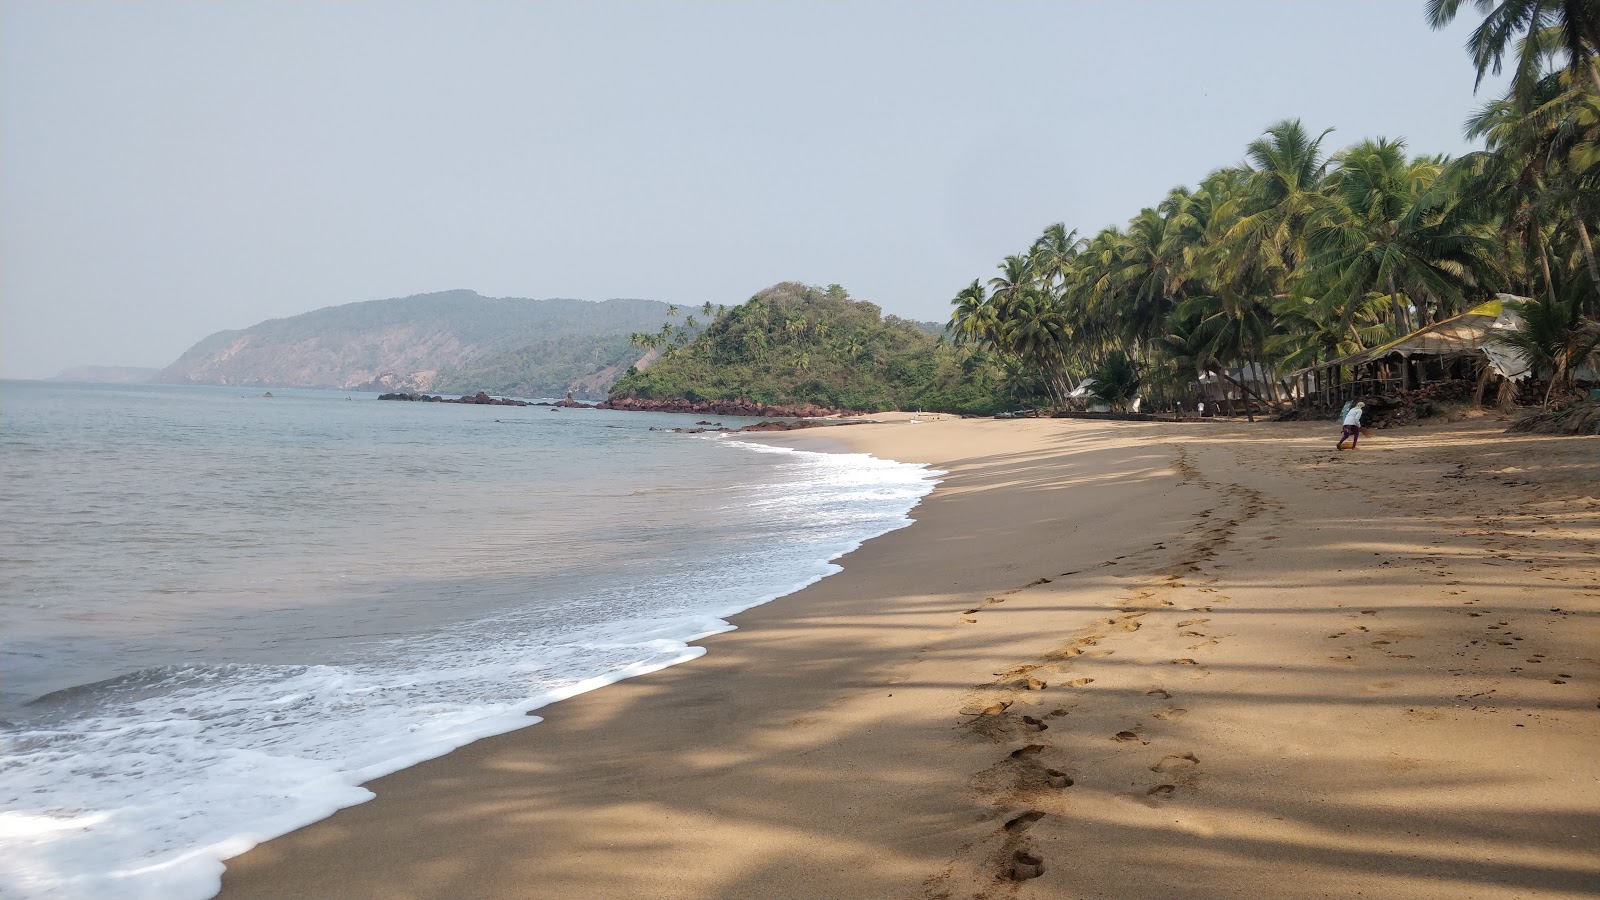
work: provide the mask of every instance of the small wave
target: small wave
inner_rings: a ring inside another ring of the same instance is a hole
[[[932,488],[935,471],[854,454],[824,454],[740,443],[741,448],[789,454],[782,484],[745,485],[745,504],[769,504],[767,534],[729,534],[716,553],[699,560],[673,560],[674,578],[608,588],[427,633],[362,644],[336,665],[160,666],[43,695],[27,706],[27,719],[0,727],[0,894],[21,897],[100,896],[173,900],[209,897],[219,889],[224,859],[373,796],[360,784],[482,738],[537,723],[528,713],[554,701],[698,657],[705,651],[689,642],[733,628],[726,617],[799,589],[839,570],[833,560],[870,538],[910,523],[907,513]],[[683,578],[692,578],[697,589],[685,597]]]

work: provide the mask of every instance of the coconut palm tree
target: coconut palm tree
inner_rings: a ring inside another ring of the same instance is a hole
[[[972,283],[960,291],[951,302],[956,308],[946,326],[956,344],[973,343],[992,343],[997,323],[995,306],[991,303],[987,290],[977,278]]]
[[[1222,219],[1233,218],[1218,241],[1213,267],[1214,277],[1233,286],[1235,291],[1255,291],[1264,286],[1271,294],[1281,293],[1289,275],[1304,258],[1307,223],[1328,202],[1321,188],[1329,161],[1321,146],[1332,128],[1313,138],[1298,119],[1279,122],[1247,147],[1248,167],[1235,176],[1237,187],[1227,208],[1218,211]]]
[[[1356,145],[1337,156],[1338,167],[1327,180],[1332,203],[1322,208],[1314,219],[1307,245],[1315,251],[1306,268],[1338,273],[1328,288],[1328,296],[1340,302],[1349,318],[1360,308],[1359,299],[1376,290],[1389,297],[1395,327],[1401,334],[1414,329],[1413,307],[1422,316],[1431,308],[1452,312],[1461,307],[1466,291],[1478,287],[1478,278],[1493,247],[1459,221],[1449,184],[1434,191],[1443,164],[1438,160],[1407,161],[1404,140],[1379,139]]]
[[[1587,78],[1600,93],[1600,71],[1596,70],[1594,57],[1600,50],[1600,3],[1595,0],[1471,0],[1484,19],[1466,43],[1477,71],[1476,89],[1487,74],[1500,75],[1507,52],[1516,51],[1513,93],[1527,96],[1541,76],[1548,59],[1557,53],[1565,53],[1567,69],[1577,78]],[[1432,28],[1441,29],[1455,20],[1464,0],[1427,0],[1427,15]]]
[[[1034,270],[1039,281],[1050,290],[1057,290],[1070,281],[1076,269],[1076,258],[1083,243],[1075,230],[1068,230],[1062,222],[1047,227],[1030,250]]]

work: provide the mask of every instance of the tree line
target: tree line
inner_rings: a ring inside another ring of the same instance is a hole
[[[1600,194],[1600,0],[1473,0],[1483,19],[1468,44],[1479,79],[1511,70],[1505,95],[1481,105],[1464,129],[1483,148],[1459,157],[1412,154],[1403,138],[1379,138],[1332,150],[1328,131],[1314,132],[1296,118],[1277,123],[1247,147],[1243,163],[1213,171],[1194,187],[1180,186],[1121,226],[1084,236],[1062,224],[1051,225],[1027,248],[1002,260],[996,277],[975,280],[955,296],[948,330],[954,340],[995,355],[1015,393],[1061,404],[1086,376],[1101,399],[1119,405],[1140,393],[1162,404],[1182,397],[1199,373],[1229,374],[1251,364],[1274,375],[1262,400],[1282,400],[1287,373],[1356,352],[1469,309],[1499,293],[1517,294],[1524,326],[1508,338],[1526,352],[1541,378],[1570,384],[1571,372],[1600,349],[1600,270],[1593,245]],[[1460,14],[1463,0],[1429,0],[1425,14],[1437,29]]]

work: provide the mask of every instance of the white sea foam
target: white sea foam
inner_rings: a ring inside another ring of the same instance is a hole
[[[64,712],[4,729],[0,742],[0,894],[22,898],[106,897],[159,900],[211,897],[219,888],[224,859],[373,796],[360,784],[480,739],[536,723],[530,710],[610,683],[695,658],[705,652],[688,642],[733,628],[724,617],[787,594],[840,569],[832,561],[872,537],[911,523],[906,514],[932,488],[938,472],[861,455],[811,453],[747,443],[758,452],[790,454],[785,482],[742,500],[778,526],[784,539],[729,544],[694,568],[695,591],[668,584],[637,584],[541,606],[537,617],[512,611],[430,634],[364,645],[354,661],[338,665],[235,665],[154,670],[75,692]]]

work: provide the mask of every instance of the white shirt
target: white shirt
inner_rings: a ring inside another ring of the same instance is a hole
[[[1343,420],[1343,424],[1347,426],[1354,426],[1359,425],[1364,409],[1360,407],[1352,407]]]

